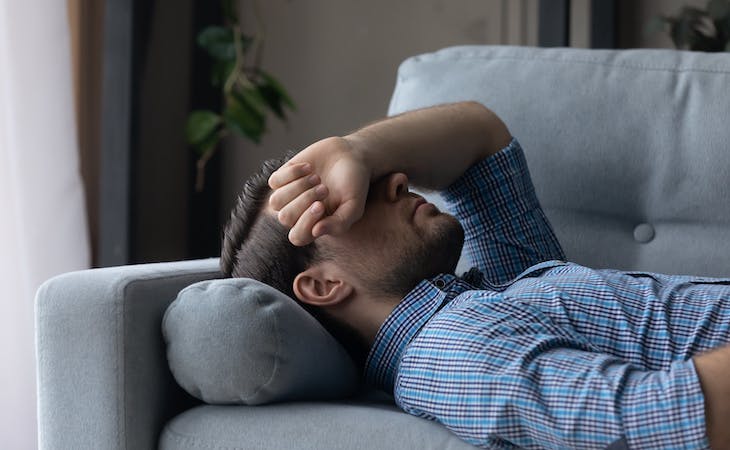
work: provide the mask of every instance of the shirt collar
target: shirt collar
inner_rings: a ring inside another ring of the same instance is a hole
[[[398,304],[380,327],[365,363],[365,381],[369,384],[392,394],[398,366],[401,357],[407,346],[434,314],[453,298],[470,287],[467,283],[452,274],[442,274],[438,276],[421,282]]]

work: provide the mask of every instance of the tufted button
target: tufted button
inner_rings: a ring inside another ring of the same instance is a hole
[[[445,283],[444,280],[440,279],[438,279],[434,281],[434,285],[435,284],[437,288],[441,289],[445,287]]]
[[[653,239],[655,235],[655,231],[653,226],[647,223],[643,223],[636,226],[633,233],[635,240],[641,243],[648,243]]]

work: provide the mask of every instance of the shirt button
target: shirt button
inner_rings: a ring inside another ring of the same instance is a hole
[[[445,287],[445,283],[442,279],[438,279],[436,280],[435,280],[434,284],[440,289]]]

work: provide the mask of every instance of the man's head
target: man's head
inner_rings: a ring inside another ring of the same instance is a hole
[[[455,218],[439,211],[421,197],[408,191],[408,178],[402,173],[391,174],[371,185],[363,217],[346,232],[335,236],[326,235],[303,247],[295,246],[288,241],[288,229],[279,223],[275,212],[267,205],[270,192],[267,182],[269,176],[285,162],[285,158],[265,162],[260,172],[249,179],[240,195],[224,233],[221,257],[221,269],[226,276],[253,278],[266,283],[295,298],[331,331],[333,326],[340,329],[332,333],[341,338],[343,334],[359,334],[361,342],[375,333],[389,311],[422,279],[444,272],[453,272],[463,246],[463,230]],[[363,328],[367,328],[370,336],[364,335]]]

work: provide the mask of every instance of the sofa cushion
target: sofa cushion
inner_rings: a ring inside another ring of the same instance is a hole
[[[462,440],[439,423],[406,414],[393,405],[391,400],[384,402],[358,398],[357,401],[305,402],[259,406],[237,406],[229,407],[209,405],[200,406],[187,411],[172,419],[165,427],[161,434],[158,448],[162,450],[237,449],[358,450],[401,450],[408,449],[431,450],[468,450],[477,448]]]
[[[241,404],[254,405],[286,400],[329,399],[350,395],[356,389],[359,380],[356,368],[346,351],[317,321],[291,298],[260,282],[245,278],[235,278],[203,281],[184,288],[166,311],[162,324],[170,368],[178,383],[193,396],[211,404]]]

